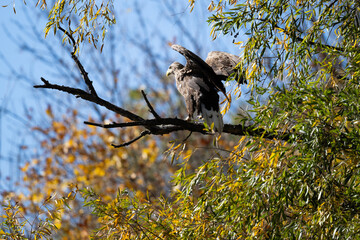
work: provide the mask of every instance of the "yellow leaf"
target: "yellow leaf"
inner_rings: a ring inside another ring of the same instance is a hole
[[[96,167],[94,171],[93,172],[92,171],[93,175],[98,176],[105,176],[105,169],[102,167]]]
[[[42,193],[37,193],[31,196],[31,200],[36,203],[39,203],[43,201],[44,197]]]
[[[61,227],[61,220],[57,219],[55,219],[54,224],[57,229],[60,229]]]
[[[49,104],[46,110],[46,114],[51,118],[54,118],[52,111],[52,109],[50,105]]]
[[[67,159],[68,164],[69,163],[73,163],[75,160],[75,156],[74,155],[70,155]]]
[[[22,173],[23,172],[26,172],[28,169],[30,165],[30,164],[31,163],[27,162],[24,167],[21,168]]]

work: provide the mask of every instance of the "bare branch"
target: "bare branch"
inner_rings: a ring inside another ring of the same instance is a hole
[[[85,121],[84,123],[90,125],[105,128],[123,128],[128,127],[141,126],[151,130],[151,134],[156,135],[162,135],[171,133],[176,131],[185,130],[206,134],[210,134],[212,133],[207,131],[202,123],[194,123],[184,120],[176,118],[162,118],[158,119],[148,119],[140,121],[136,121],[123,123],[116,123],[108,124],[94,123]]]
[[[36,88],[43,88],[59,90],[76,96],[83,99],[105,107],[110,110],[121,115],[131,120],[132,122],[121,123],[103,124],[98,123],[84,122],[86,124],[104,128],[117,128],[141,126],[147,129],[137,138],[127,143],[122,144],[114,147],[126,146],[146,135],[152,134],[153,135],[162,135],[171,133],[177,131],[182,131],[186,130],[192,132],[196,132],[204,134],[212,134],[211,132],[207,131],[202,123],[194,123],[182,119],[174,118],[143,119],[143,118],[129,111],[119,107],[92,94],[86,92],[80,89],[52,84],[43,78],[41,78],[44,84],[33,86]],[[286,140],[290,137],[288,134],[279,135],[267,132],[263,129],[259,129],[254,126],[245,127],[241,124],[237,125],[224,124],[223,133],[228,133],[234,135],[246,135],[271,139],[278,138],[276,139]]]
[[[145,136],[151,134],[151,132],[147,130],[146,130],[142,132],[141,133],[138,137],[137,137],[129,141],[119,145],[112,144],[113,147],[118,148],[130,145],[131,144]]]
[[[190,132],[188,136],[184,139],[183,138],[182,142],[186,142],[192,134],[194,132]]]
[[[72,55],[73,53],[75,54],[77,50],[76,42],[73,37],[70,33],[60,26],[57,28],[63,32],[68,36],[72,43],[73,47],[73,51]]]
[[[123,128],[128,127],[141,126],[149,129],[150,127],[155,128],[150,130],[152,135],[162,135],[171,133],[177,131],[182,131],[186,130],[192,132],[196,132],[204,134],[214,134],[206,130],[203,123],[196,123],[187,121],[182,119],[174,118],[162,118],[160,119],[149,119],[141,121],[128,122],[124,123],[116,123],[108,124],[94,123],[85,121],[84,124],[105,128]],[[259,129],[254,126],[250,126],[246,127],[241,124],[237,125],[225,124],[224,126],[223,133],[228,133],[234,135],[247,135],[257,137],[263,137],[269,139],[277,138],[283,140],[288,140],[289,138],[288,134],[276,135],[277,134],[268,133],[263,129]]]
[[[151,104],[147,98],[146,93],[142,90],[141,89],[142,96],[143,94],[144,100],[145,100],[148,107],[150,111],[156,119],[160,119],[161,118],[155,111]]]
[[[143,121],[144,119],[137,115],[131,112],[117,106],[99,97],[92,94],[88,93],[83,90],[55,84],[52,84],[43,78],[41,78],[44,84],[42,85],[35,85],[34,88],[40,88],[53,89],[65,92],[76,96],[83,99],[97,104],[103,106],[108,109],[125,117],[133,121]]]
[[[77,57],[76,54],[77,49],[75,40],[74,39],[71,34],[66,30],[59,26],[59,30],[60,30],[66,34],[72,42],[73,46],[73,51],[71,54],[71,56],[78,68],[85,82],[89,89],[91,94],[97,97],[98,96],[94,88],[91,80],[89,79],[88,74],[85,70],[83,66]]]

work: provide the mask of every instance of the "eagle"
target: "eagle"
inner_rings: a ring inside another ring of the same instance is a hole
[[[229,53],[217,51],[213,51],[209,53],[205,61],[189,50],[179,45],[173,44],[171,48],[183,55],[187,61],[185,66],[178,62],[175,62],[170,65],[166,73],[167,76],[174,75],[176,82],[176,86],[181,95],[185,98],[185,101],[188,115],[187,119],[190,120],[196,112],[199,117],[204,119],[204,121],[209,127],[213,126],[213,130],[219,133],[223,132],[223,120],[220,112],[218,91],[220,91],[227,97],[224,85],[222,81],[227,79],[234,71],[235,66],[240,62],[240,58],[237,56]],[[237,83],[242,83],[246,81],[241,76]]]

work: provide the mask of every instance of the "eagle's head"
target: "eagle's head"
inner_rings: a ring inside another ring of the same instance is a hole
[[[182,69],[183,68],[185,67],[180,63],[179,62],[175,62],[171,64],[168,69],[166,73],[166,76],[171,76],[169,75],[175,74],[175,72]]]

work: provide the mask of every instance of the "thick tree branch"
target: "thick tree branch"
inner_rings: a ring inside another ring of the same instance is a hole
[[[162,135],[177,131],[182,131],[186,130],[192,132],[196,132],[204,134],[213,134],[206,130],[203,123],[195,123],[187,121],[182,119],[174,118],[162,118],[160,119],[149,119],[141,121],[137,121],[124,123],[118,123],[106,124],[96,123],[85,121],[84,124],[105,128],[121,128],[139,126],[147,127],[151,127],[158,126],[157,130],[152,130],[151,133],[153,135]],[[247,135],[268,138],[266,139],[271,139],[275,138],[283,140],[288,140],[289,138],[288,134],[278,135],[272,133],[268,133],[263,129],[259,129],[252,126],[245,127],[241,124],[237,125],[225,124],[222,132],[227,133],[234,135]]]
[[[41,78],[44,84],[42,85],[35,85],[34,88],[40,88],[53,89],[68,93],[69,94],[75,95],[75,96],[102,106],[129,119],[133,121],[143,121],[144,119],[137,115],[131,112],[117,106],[97,96],[95,96],[80,89],[54,84],[49,83],[48,81],[43,78]]]
[[[88,122],[83,122],[86,124],[104,128],[119,128],[141,126],[147,129],[139,137],[132,140],[130,142],[119,145],[113,145],[116,147],[126,146],[138,140],[146,135],[163,135],[178,131],[184,131],[197,132],[203,134],[212,134],[211,132],[207,131],[202,123],[196,123],[187,121],[182,119],[174,118],[142,119],[143,118],[129,111],[119,107],[97,96],[95,96],[80,89],[68,87],[50,83],[42,77],[43,85],[35,85],[34,88],[42,88],[59,90],[83,99],[105,107],[105,108],[131,120],[131,122],[121,123],[104,124]],[[288,140],[289,136],[287,134],[279,135],[268,133],[262,129],[255,128],[252,126],[246,127],[240,124],[236,125],[225,124],[224,126],[223,133],[228,133],[234,135],[246,135],[271,139],[275,138],[283,140]]]

